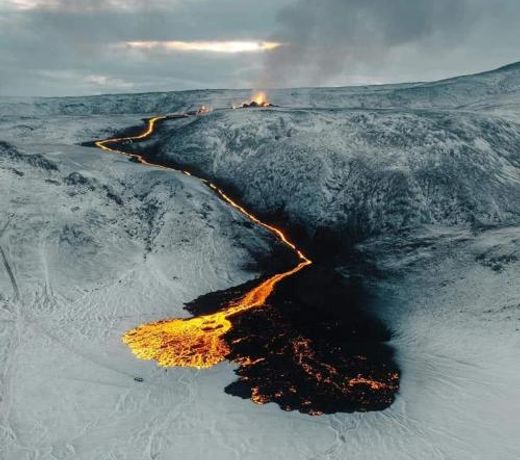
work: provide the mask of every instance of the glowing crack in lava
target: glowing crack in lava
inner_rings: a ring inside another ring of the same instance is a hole
[[[206,368],[214,366],[224,360],[230,352],[229,346],[221,339],[232,327],[230,317],[253,308],[262,307],[277,283],[301,270],[311,263],[307,258],[290,271],[278,274],[268,279],[252,290],[239,300],[231,303],[229,307],[224,310],[213,314],[198,316],[193,318],[165,320],[142,325],[124,334],[123,341],[130,346],[133,352],[139,359],[154,360],[162,367],[183,367]]]
[[[351,301],[357,295],[340,287],[342,281],[333,274],[320,275],[320,268],[315,265],[304,271],[313,263],[281,229],[263,222],[210,181],[198,178],[222,200],[256,225],[263,227],[296,256],[298,262],[292,268],[259,281],[247,284],[247,290],[233,288],[223,302],[219,292],[209,300],[214,307],[204,310],[202,297],[188,309],[195,315],[191,318],[175,318],[143,324],[125,333],[122,339],[139,359],[156,361],[162,367],[210,368],[226,359],[238,363],[238,380],[227,387],[225,392],[250,399],[259,404],[274,402],[286,410],[295,410],[312,415],[342,411],[382,410],[391,404],[399,387],[399,372],[392,360],[392,352],[384,343],[390,338],[383,329]],[[192,177],[192,172],[155,162],[143,154],[120,150],[122,145],[146,139],[154,133],[158,123],[167,119],[204,115],[208,110],[203,105],[198,110],[179,115],[159,116],[148,119],[145,129],[137,135],[116,137],[95,142],[96,147],[127,156],[143,164],[179,171]],[[265,95],[260,94],[253,102],[269,104]]]

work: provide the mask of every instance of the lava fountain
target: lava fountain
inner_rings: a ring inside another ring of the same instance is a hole
[[[238,108],[258,108],[275,107],[269,100],[266,91],[255,91],[252,96],[250,101],[241,103]],[[233,108],[236,108],[234,105]]]
[[[256,103],[259,107],[266,107],[271,105],[268,99],[267,94],[263,91],[257,91],[253,96],[252,101]]]

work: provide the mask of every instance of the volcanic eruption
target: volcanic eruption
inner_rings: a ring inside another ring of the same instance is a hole
[[[252,98],[249,102],[245,102],[239,105],[239,108],[259,108],[274,107],[274,105],[269,102],[267,95],[264,91],[258,91],[253,94]]]

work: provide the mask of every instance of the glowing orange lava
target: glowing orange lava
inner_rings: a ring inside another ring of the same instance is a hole
[[[165,320],[142,325],[123,334],[123,340],[138,358],[148,360],[155,360],[161,367],[185,367],[206,368],[211,367],[223,361],[229,352],[229,348],[222,338],[232,327],[229,318],[236,314],[255,308],[263,306],[276,285],[285,278],[291,276],[310,264],[310,261],[303,261],[291,270],[271,277],[247,293],[239,300],[230,304],[228,308],[213,314],[198,316],[193,318]]]
[[[233,109],[240,108],[264,108],[273,107],[268,98],[266,92],[262,91],[257,91],[252,94],[251,100],[243,102],[238,105],[233,104],[232,107]]]
[[[206,368],[219,364],[229,353],[229,348],[222,338],[233,326],[230,320],[232,316],[250,309],[262,307],[280,281],[297,273],[312,263],[282,230],[264,222],[240,205],[214,184],[204,179],[200,179],[223,200],[251,221],[269,231],[280,241],[293,250],[300,261],[293,269],[272,276],[248,292],[241,298],[231,303],[224,310],[211,314],[198,316],[193,318],[164,320],[141,325],[125,333],[122,339],[139,359],[154,360],[161,366],[166,367],[178,366],[183,367]],[[94,142],[96,146],[106,151],[117,152],[136,159],[144,165],[160,166],[149,162],[138,154],[129,154],[108,146],[111,144],[144,139],[153,133],[158,122],[167,117],[160,116],[149,119],[145,130],[136,136],[115,138]],[[259,93],[257,101],[268,104],[264,93]],[[184,175],[192,175],[189,171],[183,170]]]
[[[208,113],[212,110],[211,108],[204,105],[201,105],[197,110],[197,114],[199,114],[199,115]]]
[[[253,95],[252,99],[258,106],[263,107],[267,106],[269,105],[269,101],[267,97],[267,94],[263,91],[258,91]]]

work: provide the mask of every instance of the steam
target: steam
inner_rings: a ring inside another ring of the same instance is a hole
[[[468,3],[475,0],[298,0],[296,3],[281,10],[278,15],[279,31],[272,37],[272,41],[281,42],[283,46],[266,54],[263,72],[258,87],[276,87],[325,84],[332,78],[347,70],[351,72],[360,66],[373,64],[385,58],[392,50],[409,45],[415,46],[419,43],[426,47],[437,47],[445,45],[463,37],[473,19],[474,9],[469,13]]]

